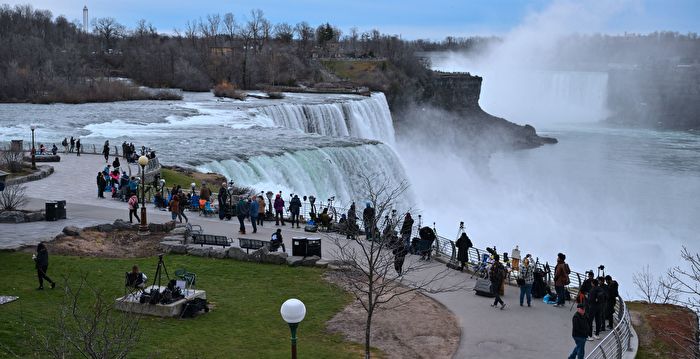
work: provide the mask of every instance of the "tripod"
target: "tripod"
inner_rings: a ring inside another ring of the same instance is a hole
[[[162,271],[164,271],[167,279],[170,280],[170,278],[167,269],[163,260],[163,253],[158,256],[159,259],[153,281],[154,285],[155,285],[157,281],[158,289],[159,291],[160,289],[162,278]]]

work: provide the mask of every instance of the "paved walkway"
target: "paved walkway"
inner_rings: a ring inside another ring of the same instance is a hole
[[[455,358],[528,358],[565,357],[573,347],[571,336],[571,318],[573,314],[568,308],[556,308],[534,299],[533,307],[520,307],[518,303],[518,287],[507,287],[504,300],[507,304],[505,311],[489,307],[493,299],[476,296],[471,289],[475,282],[466,274],[452,270],[440,285],[458,284],[465,289],[454,292],[436,294],[431,296],[442,303],[458,317],[462,332],[461,342]],[[0,248],[9,248],[21,245],[33,245],[42,240],[50,239],[61,231],[64,226],[71,225],[85,226],[102,223],[110,223],[119,218],[129,220],[126,203],[110,199],[97,199],[95,180],[96,173],[101,170],[104,164],[101,156],[87,155],[79,157],[70,156],[55,165],[55,173],[45,179],[27,184],[29,194],[32,198],[29,208],[42,208],[46,200],[66,200],[68,219],[54,222],[40,222],[20,224],[0,224]],[[199,224],[209,233],[237,237],[238,220],[221,221],[216,217],[205,218],[193,213],[189,216],[192,223]],[[245,237],[268,240],[274,229],[282,228],[287,252],[291,254],[291,238],[295,236],[308,236],[302,230],[292,229],[290,225],[284,227],[275,227],[273,222],[267,222],[256,234],[250,234]],[[148,209],[149,222],[164,222],[170,219],[169,212],[154,210],[149,204]],[[444,270],[444,264],[434,262],[421,273],[426,277]],[[331,242],[322,240],[323,257],[332,258],[334,248]],[[589,342],[587,348],[591,350],[596,342]],[[416,256],[408,256],[407,261],[416,260]],[[246,222],[247,228],[250,233],[250,223]],[[323,233],[317,236],[323,238]]]

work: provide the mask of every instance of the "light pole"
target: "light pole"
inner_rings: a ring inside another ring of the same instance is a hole
[[[35,145],[35,131],[37,127],[36,125],[32,124],[30,127],[32,135],[32,139],[31,158],[31,165],[33,170],[36,170],[35,153],[36,152]]]
[[[297,299],[288,299],[281,306],[280,312],[284,321],[288,323],[291,333],[291,359],[297,359],[296,346],[297,339],[296,335],[296,331],[300,322],[304,319],[306,312],[305,304]]]
[[[145,202],[145,167],[148,163],[148,158],[143,155],[139,157],[138,162],[141,168],[141,179],[140,183],[141,189],[141,222],[139,228],[139,234],[143,235],[148,234],[149,230],[148,229],[146,209]]]
[[[266,192],[266,197],[268,198],[268,202],[269,204],[267,213],[269,213],[265,216],[269,218],[271,217],[274,217],[273,213],[273,209],[271,200],[273,196],[273,192],[269,191]]]

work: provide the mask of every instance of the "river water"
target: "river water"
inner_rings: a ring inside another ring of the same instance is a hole
[[[572,267],[578,270],[594,269],[601,264],[623,283],[623,294],[635,294],[631,282],[632,274],[646,264],[658,272],[677,263],[681,245],[700,252],[700,136],[692,133],[608,128],[598,121],[538,122],[538,132],[558,138],[559,144],[522,151],[493,154],[487,163],[475,167],[460,150],[438,152],[428,143],[419,143],[403,138],[395,138],[391,116],[383,94],[374,94],[371,98],[346,95],[308,95],[290,94],[283,100],[220,101],[209,94],[186,93],[184,101],[141,102],[71,105],[0,104],[0,143],[19,138],[29,141],[29,124],[38,124],[37,142],[59,145],[64,136],[80,136],[85,144],[100,146],[108,138],[113,145],[128,141],[155,147],[163,161],[220,172],[240,184],[266,190],[313,194],[322,199],[335,195],[340,202],[361,201],[359,174],[381,173],[395,183],[405,179],[412,185],[403,203],[415,205],[430,225],[435,221],[439,234],[452,239],[456,234],[459,221],[464,221],[470,236],[479,248],[496,245],[500,253],[519,245],[522,252],[540,256],[540,260],[552,262],[557,252],[566,252]],[[504,109],[515,110],[496,101],[498,92],[485,83],[486,109],[497,115]],[[527,118],[514,118],[521,122],[529,122]],[[516,112],[528,117],[526,110]]]

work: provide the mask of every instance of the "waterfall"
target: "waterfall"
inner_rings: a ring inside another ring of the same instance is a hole
[[[294,193],[301,195],[313,195],[323,201],[330,196],[335,196],[339,204],[346,205],[353,201],[362,202],[367,199],[362,197],[364,190],[361,174],[376,175],[389,181],[389,186],[396,186],[407,179],[405,172],[399,160],[391,148],[383,144],[366,144],[361,146],[328,147],[290,152],[271,156],[266,155],[254,156],[244,161],[232,159],[207,163],[198,167],[199,171],[220,173],[242,186],[248,186],[258,190],[282,191],[287,194]],[[408,190],[398,201],[399,205],[406,208],[414,203],[412,196]]]
[[[373,93],[370,98],[323,104],[282,104],[260,108],[259,112],[271,118],[275,125],[298,130],[304,132],[336,137],[343,136],[349,136],[361,138],[378,140],[393,146],[395,140],[391,114],[384,93]]]

